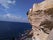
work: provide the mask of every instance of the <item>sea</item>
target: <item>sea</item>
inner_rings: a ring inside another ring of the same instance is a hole
[[[32,28],[30,24],[30,23],[18,22],[14,22],[4,21],[0,21],[0,40],[14,40],[14,38],[19,38],[20,35],[25,33],[26,30],[31,30]]]

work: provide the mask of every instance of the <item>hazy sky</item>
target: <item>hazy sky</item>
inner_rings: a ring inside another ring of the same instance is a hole
[[[17,21],[22,22],[27,22],[28,21],[27,16],[26,14],[29,9],[33,7],[31,6],[35,3],[43,1],[44,0],[0,0],[0,20],[7,21],[14,21],[19,22]]]

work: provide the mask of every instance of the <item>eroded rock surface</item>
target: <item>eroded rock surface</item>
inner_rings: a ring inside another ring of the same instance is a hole
[[[53,40],[53,30],[52,30],[49,35],[47,40]]]
[[[29,21],[32,26],[33,31],[33,35],[32,39],[37,40],[47,40],[47,38],[50,32],[53,28],[53,0],[46,0],[40,3],[36,4],[35,5],[34,3],[33,8],[30,9],[27,13]]]

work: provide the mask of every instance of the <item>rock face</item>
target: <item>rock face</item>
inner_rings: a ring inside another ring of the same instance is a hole
[[[47,40],[47,38],[50,32],[53,28],[53,0],[46,0],[40,3],[36,4],[35,5],[34,3],[33,8],[30,9],[27,13],[28,18],[31,25],[32,25],[33,33],[32,39],[35,40]]]
[[[49,35],[47,40],[53,40],[53,36],[52,33],[53,35],[53,30],[52,30]]]

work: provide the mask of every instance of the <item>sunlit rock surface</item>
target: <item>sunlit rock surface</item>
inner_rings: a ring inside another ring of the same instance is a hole
[[[49,35],[47,40],[53,40],[53,30],[52,30]]]
[[[33,33],[32,39],[35,40],[47,40],[48,37],[50,32],[53,28],[53,0],[46,0],[42,2],[37,4],[33,4],[33,6],[27,13],[28,18],[31,25],[32,25]]]

